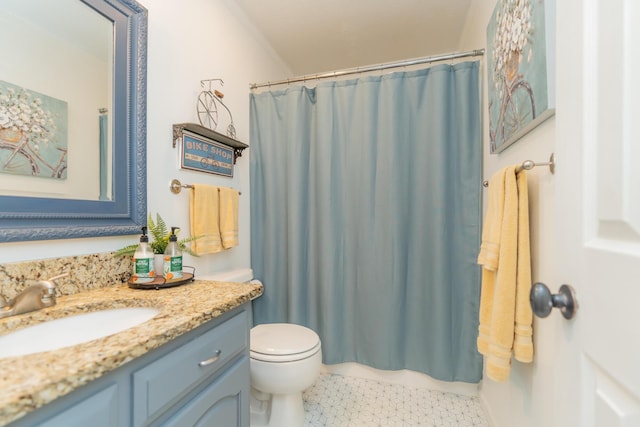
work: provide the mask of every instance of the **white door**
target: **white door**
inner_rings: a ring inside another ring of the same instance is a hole
[[[563,282],[574,286],[579,306],[576,318],[558,323],[556,340],[558,355],[554,368],[556,385],[556,414],[549,414],[551,426],[640,426],[640,0],[559,0],[557,4],[557,107],[556,111],[557,203],[558,207],[556,237],[557,283],[546,283],[554,294]]]

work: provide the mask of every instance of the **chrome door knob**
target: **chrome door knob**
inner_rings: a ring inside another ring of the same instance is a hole
[[[534,314],[539,317],[543,318],[548,316],[554,307],[559,308],[562,314],[566,319],[570,319],[575,316],[577,309],[577,305],[574,291],[569,285],[563,284],[560,288],[558,294],[552,294],[547,286],[543,283],[538,282],[533,285],[530,292],[530,303]]]

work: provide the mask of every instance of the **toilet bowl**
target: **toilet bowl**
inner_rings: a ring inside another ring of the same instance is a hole
[[[250,330],[250,380],[251,384],[250,421],[251,427],[302,427],[305,418],[302,396],[302,392],[314,384],[320,373],[322,359],[320,337],[312,330],[300,325],[285,323],[259,324]],[[249,282],[253,277],[252,269],[242,269],[209,276],[202,279],[235,282]]]
[[[299,325],[282,323],[258,325],[251,329],[250,362],[250,372],[252,392],[251,419],[251,427],[301,427],[304,422],[304,413],[302,392],[314,384],[320,373],[321,361],[321,344],[318,335],[310,329]]]

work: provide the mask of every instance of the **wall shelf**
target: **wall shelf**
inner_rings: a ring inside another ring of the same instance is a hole
[[[236,157],[241,157],[242,151],[249,146],[248,145],[222,134],[197,124],[193,123],[182,123],[173,125],[173,147],[175,148],[178,142],[182,137],[184,131],[187,131],[222,144],[232,148],[234,152],[234,165]]]

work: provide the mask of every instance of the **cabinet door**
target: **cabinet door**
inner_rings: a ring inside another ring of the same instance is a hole
[[[249,427],[249,359],[245,356],[229,368],[223,375],[219,377],[174,414],[169,420],[161,425],[165,426],[182,427],[186,426],[203,427]]]
[[[113,384],[108,387],[95,393],[90,396],[55,414],[48,417],[44,422],[36,424],[41,427],[118,427],[121,425],[120,420],[120,414],[118,406],[117,384]]]

